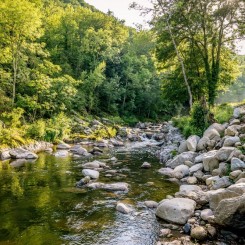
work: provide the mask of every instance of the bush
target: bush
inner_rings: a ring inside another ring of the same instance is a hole
[[[203,133],[208,126],[208,110],[201,105],[201,104],[197,102],[193,104],[193,107],[191,111],[190,116],[186,116],[175,118],[173,118],[174,125],[179,128],[182,133],[186,138],[190,136],[191,135],[195,135],[202,136]]]
[[[46,133],[46,124],[43,120],[39,120],[34,123],[28,126],[26,136],[33,139],[40,140],[44,140]]]
[[[234,110],[232,106],[228,104],[222,104],[217,106],[215,106],[212,110],[213,115],[214,114],[215,119],[218,123],[222,123],[221,124],[229,121],[233,114],[233,110]]]

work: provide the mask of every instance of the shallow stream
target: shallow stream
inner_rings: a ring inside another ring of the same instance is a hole
[[[164,179],[157,171],[161,166],[158,159],[152,154],[156,148],[143,145],[130,145],[126,147],[110,149],[101,156],[90,159],[58,158],[46,153],[39,154],[39,159],[34,162],[11,164],[7,161],[0,163],[0,245],[22,244],[27,245],[72,244],[91,245],[153,245],[157,241],[160,225],[154,214],[154,210],[149,209],[144,206],[144,201],[149,200],[160,201],[169,194],[173,194],[178,190],[178,186]],[[117,174],[110,177],[101,171],[99,181],[106,183],[125,182],[130,185],[128,193],[118,193],[99,190],[91,190],[75,188],[75,183],[82,178],[81,169],[76,165],[94,160],[99,160],[107,163],[111,169],[117,170]],[[115,206],[118,200],[133,206],[134,212],[127,215],[117,212]],[[152,168],[148,169],[139,168],[145,160],[152,164]],[[107,160],[115,156],[119,161],[114,163]]]

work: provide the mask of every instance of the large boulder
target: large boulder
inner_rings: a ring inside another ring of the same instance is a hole
[[[219,149],[216,154],[216,157],[218,160],[224,162],[222,161],[227,161],[232,153],[234,152],[236,148],[234,147],[223,147]]]
[[[203,163],[200,163],[196,164],[189,169],[190,175],[191,175],[196,172],[200,170],[201,171],[202,171],[204,166],[203,167]]]
[[[213,181],[211,189],[212,188],[214,190],[215,190],[228,187],[228,186],[232,185],[232,183],[229,178],[228,176],[224,176],[224,177],[217,179],[219,180]]]
[[[213,212],[214,211],[215,211],[219,204],[221,200],[227,199],[239,196],[241,195],[235,191],[231,189],[228,188],[232,187],[231,186],[226,189],[221,189],[209,191],[207,193],[209,201],[209,205]]]
[[[241,195],[243,196],[239,196],[222,200],[219,203],[219,204],[214,213],[216,223],[222,226],[226,226],[234,228],[233,229],[245,231],[245,195]]]
[[[240,142],[240,138],[237,136],[233,136],[235,137],[227,137],[224,142],[223,146],[226,147],[234,146],[237,142]]]
[[[229,126],[225,131],[225,135],[228,136],[236,136],[234,135],[238,134],[238,129],[239,131],[240,127],[239,125],[231,125],[233,126]]]
[[[206,137],[210,139],[211,140],[215,140],[217,142],[219,139],[220,141],[220,133],[214,128],[209,128],[204,132],[203,137]]]
[[[39,157],[34,153],[29,151],[22,148],[17,148],[13,149],[9,151],[9,156],[10,154],[11,158],[16,159],[36,159]]]
[[[173,177],[174,173],[174,170],[171,168],[162,168],[158,170],[159,173],[166,176],[171,177],[169,178]]]
[[[226,125],[225,124],[213,123],[214,124],[210,125],[204,133],[204,134],[209,131],[209,130],[214,129],[217,131],[218,131],[219,134],[223,134],[226,128]]]
[[[180,153],[180,154],[184,152],[187,152],[188,151],[187,144],[186,140],[182,141],[181,142],[178,149],[178,153]]]
[[[238,158],[233,157],[231,160],[231,171],[241,170],[245,169],[245,163],[241,160]]]
[[[174,198],[172,199],[166,199],[160,202],[159,206],[157,207],[156,214],[159,217],[169,222],[184,225],[187,221],[194,213],[196,205],[196,202],[190,199],[186,198]]]
[[[99,172],[94,170],[88,169],[83,169],[82,173],[84,176],[88,176],[93,179],[98,179],[99,177]]]
[[[74,145],[74,146],[70,148],[70,151],[75,154],[80,155],[84,155],[85,157],[88,153],[87,150],[80,145]]]
[[[180,165],[176,167],[175,168],[173,172],[173,176],[178,179],[181,179],[186,176],[189,175],[189,167],[185,165]]]
[[[71,146],[70,145],[63,142],[59,144],[58,144],[56,148],[59,150],[67,150],[71,148]]]
[[[186,140],[187,147],[189,151],[195,152],[197,150],[197,146],[198,142],[200,139],[200,137],[195,135],[191,136]]]
[[[218,168],[219,164],[219,162],[217,158],[216,157],[217,151],[215,150],[208,152],[204,154],[203,161],[204,170],[206,171],[210,171],[211,173],[214,169]]]
[[[198,151],[202,151],[202,150],[206,149],[207,145],[207,143],[210,139],[208,137],[204,136],[205,137],[202,137],[199,141],[197,145],[197,149]]]
[[[5,149],[6,150],[1,150],[0,153],[0,160],[6,160],[11,158],[11,155],[9,154],[9,150]]]
[[[166,165],[167,167],[174,168],[185,163],[185,161],[189,161],[194,162],[194,160],[197,155],[197,153],[189,151],[188,152],[184,152],[179,155],[177,155],[174,159],[167,162]]]

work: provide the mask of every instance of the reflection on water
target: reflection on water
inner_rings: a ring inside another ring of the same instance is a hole
[[[95,190],[78,189],[73,186],[81,177],[81,169],[76,167],[86,160],[73,159],[69,157],[65,158],[58,158],[44,153],[39,155],[39,159],[35,162],[16,162],[11,164],[7,162],[0,163],[0,245],[24,244],[29,245],[59,244],[110,245],[141,245],[154,244],[159,228],[153,211],[144,207],[143,202],[147,200],[161,201],[167,194],[172,194],[177,190],[177,186],[165,180],[156,172],[160,166],[159,161],[145,148],[138,149],[129,147],[123,150],[114,150],[108,155],[102,156],[100,160],[105,160],[115,155],[122,164],[107,163],[112,169],[116,169],[118,174],[107,178],[102,171],[100,178],[100,182],[126,182],[130,184],[130,189],[128,193],[117,193]],[[128,216],[115,211],[115,204],[120,200],[133,206],[134,212]],[[153,167],[149,170],[139,169],[144,160],[152,163]],[[146,183],[155,182],[151,186]]]

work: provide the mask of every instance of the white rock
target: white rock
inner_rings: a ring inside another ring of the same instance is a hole
[[[185,224],[187,221],[194,213],[196,205],[196,202],[190,199],[184,198],[174,198],[172,199],[167,199],[162,201],[157,208],[156,213],[157,216],[169,222],[179,224]]]
[[[181,165],[176,167],[175,168],[173,172],[175,178],[180,179],[181,179],[186,176],[189,175],[189,167],[185,165]]]
[[[194,176],[192,177],[188,177],[187,179],[187,183],[193,185],[197,183],[198,181],[196,177]]]
[[[205,209],[201,211],[201,217],[204,221],[208,221],[209,217],[212,216],[213,216],[213,211],[210,209]]]
[[[69,152],[65,150],[58,150],[58,151],[54,153],[55,158],[56,157],[60,157],[61,158],[69,156]]]
[[[204,154],[203,161],[204,170],[206,171],[210,171],[210,172],[215,169],[218,168],[219,164],[219,162],[217,158],[216,157],[217,151],[215,150],[208,152]]]
[[[153,201],[146,201],[143,203],[147,206],[145,207],[152,208],[157,208],[158,204],[157,202]]]
[[[194,162],[194,160],[197,155],[197,153],[189,151],[188,152],[184,152],[179,155],[176,156],[173,160],[169,161],[166,163],[166,167],[174,168],[180,165],[184,164],[185,161],[189,161]]]
[[[186,142],[188,150],[194,152],[196,151],[198,142],[200,139],[200,137],[195,135],[191,136],[187,139],[187,140]]]
[[[84,176],[88,176],[93,179],[98,179],[99,177],[99,172],[94,170],[88,169],[83,169],[82,173]]]
[[[127,214],[133,211],[132,210],[132,209],[125,204],[123,203],[118,203],[116,207],[116,210],[122,213]]]

